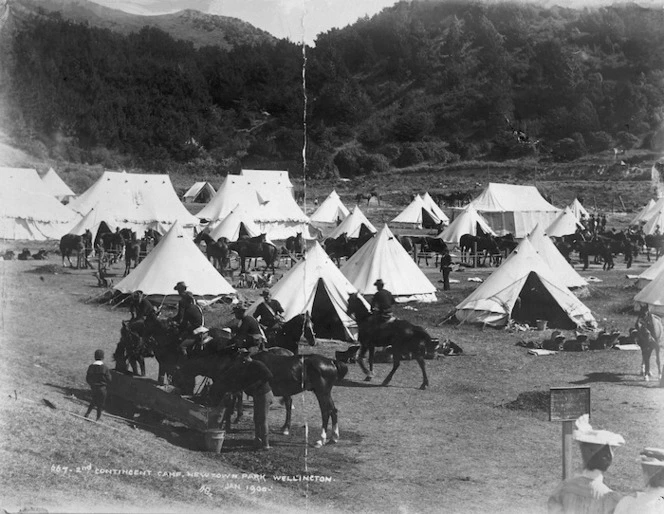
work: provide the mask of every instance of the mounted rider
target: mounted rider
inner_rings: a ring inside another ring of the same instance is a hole
[[[254,315],[256,319],[265,330],[266,334],[271,336],[279,331],[282,327],[285,321],[283,316],[284,310],[279,301],[271,297],[271,293],[269,289],[264,289],[261,295],[264,299],[262,303],[258,305]]]
[[[196,302],[192,293],[188,291],[185,283],[181,281],[177,283],[174,288],[180,296],[178,304],[178,311],[176,315],[169,320],[176,323],[179,330],[181,343],[178,345],[181,351],[185,356],[187,348],[193,345],[199,339],[202,332],[196,330],[204,326],[204,319],[201,307]]]
[[[394,320],[392,312],[392,307],[395,303],[394,297],[389,290],[385,289],[383,280],[379,278],[374,283],[377,289],[377,291],[372,298],[371,305],[372,313],[379,323],[386,323]]]
[[[135,290],[132,294],[130,305],[131,321],[144,321],[149,316],[158,315],[158,311],[147,298],[142,290]]]
[[[233,339],[239,347],[247,349],[250,355],[257,353],[265,349],[265,336],[257,320],[252,316],[246,313],[246,308],[243,304],[239,303],[233,307],[233,312],[236,318],[240,322]]]

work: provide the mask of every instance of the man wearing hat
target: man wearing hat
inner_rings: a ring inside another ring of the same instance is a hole
[[[371,302],[371,310],[378,315],[380,320],[386,322],[392,320],[392,306],[396,303],[390,291],[384,288],[384,282],[379,277],[374,284],[378,290],[374,295]]]
[[[246,306],[238,302],[233,309],[234,315],[240,322],[235,335],[234,339],[238,346],[248,349],[250,356],[264,349],[264,337],[258,322],[254,317],[246,313]]]
[[[278,331],[284,321],[283,315],[284,310],[279,301],[271,297],[271,293],[269,289],[265,289],[261,295],[264,299],[262,303],[258,305],[254,314],[257,321],[269,332]]]
[[[145,318],[152,314],[156,314],[156,309],[141,290],[137,290],[132,293],[132,299],[130,305],[131,321],[145,320]]]
[[[177,323],[179,329],[181,342],[180,347],[181,351],[186,355],[186,348],[195,343],[198,336],[194,331],[198,328],[204,326],[204,319],[202,309],[197,304],[191,292],[187,291],[187,285],[183,282],[178,282],[174,288],[180,296],[177,314],[170,320]]]
[[[646,483],[646,487],[645,491],[624,497],[617,505],[614,514],[660,514],[664,513],[664,449],[654,448],[645,448],[640,455],[640,462]]]
[[[589,423],[589,417],[586,413],[576,421],[576,429],[573,434],[574,439],[579,443],[583,461],[583,470],[575,476],[563,481],[554,491],[548,501],[548,514],[612,514],[620,498],[619,494],[612,491],[603,481],[603,473],[608,469],[612,462],[614,449],[625,444],[622,436],[606,430],[594,430]]]

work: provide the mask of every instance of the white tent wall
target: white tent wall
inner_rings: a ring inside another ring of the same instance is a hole
[[[569,206],[569,208],[572,212],[578,221],[579,220],[589,217],[589,213],[576,197],[573,202]]]
[[[183,196],[183,201],[188,202],[196,202],[207,203],[216,193],[214,187],[208,182],[196,182],[191,186]]]
[[[323,202],[319,206],[310,218],[312,225],[321,230],[323,236],[326,237],[351,213],[342,202],[338,194],[333,190]]]
[[[238,205],[229,215],[218,223],[214,225],[210,232],[212,239],[216,241],[223,236],[229,241],[238,241],[243,225],[248,237],[255,237],[261,234],[260,228],[253,222],[248,214]]]
[[[643,288],[656,279],[664,270],[664,258],[661,258],[656,261],[639,275],[637,281],[637,287]]]
[[[538,225],[533,230],[527,237],[540,256],[548,265],[554,274],[559,277],[561,283],[570,289],[581,288],[587,288],[588,284],[586,280],[573,268],[556,247],[552,241]]]
[[[424,203],[420,196],[416,195],[409,205],[404,208],[390,223],[392,225],[396,227],[403,228],[421,229],[425,227],[430,228],[439,225],[444,222],[430,210]]]
[[[643,207],[635,217],[631,220],[630,225],[638,225],[639,223],[647,221],[649,215],[655,207],[657,203],[652,197],[647,204]]]
[[[439,219],[446,225],[450,223],[450,219],[444,212],[435,202],[428,192],[425,192],[421,197],[425,207],[429,210]]]
[[[376,233],[377,231],[373,224],[369,221],[359,207],[356,205],[351,212],[327,237],[331,239],[337,238],[343,234],[346,234],[348,238],[355,238],[359,237],[363,224],[371,233]]]
[[[579,229],[583,229],[583,227],[569,207],[566,207],[545,230],[546,234],[552,237],[561,237],[573,234]]]
[[[495,235],[495,234],[484,218],[469,204],[436,238],[441,239],[447,243],[459,245],[461,236],[468,234],[476,236],[478,232],[478,227],[486,234]]]
[[[41,179],[53,196],[63,203],[69,201],[77,195],[70,189],[53,168],[50,168]]]
[[[276,190],[286,190],[292,198],[294,187],[290,179],[288,171],[278,170],[264,170],[242,169],[240,173],[255,190],[263,194],[270,194]]]

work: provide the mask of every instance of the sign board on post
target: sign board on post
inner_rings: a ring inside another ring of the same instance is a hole
[[[550,421],[562,421],[563,479],[567,479],[571,475],[573,456],[573,442],[572,437],[573,433],[574,421],[584,414],[590,415],[590,386],[582,386],[580,387],[554,387],[550,388],[549,416]]]

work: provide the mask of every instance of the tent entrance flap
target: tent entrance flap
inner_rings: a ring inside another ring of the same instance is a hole
[[[319,278],[316,287],[316,291],[313,302],[311,316],[316,336],[327,339],[346,340],[347,338],[345,328],[335,309],[326,289],[323,279]]]
[[[426,229],[438,228],[439,224],[429,213],[426,209],[422,209],[422,227]]]
[[[531,326],[535,326],[538,320],[547,320],[549,328],[568,329],[573,329],[577,326],[564,311],[542,283],[536,272],[530,272],[527,278],[511,313],[511,318],[515,321],[521,323],[526,323]]]

